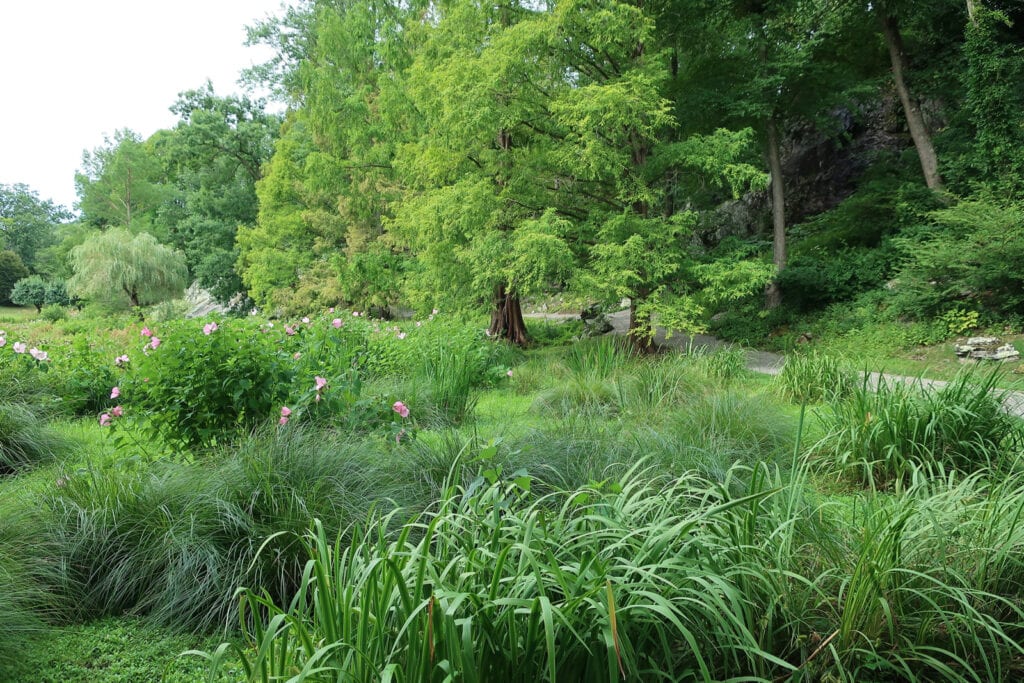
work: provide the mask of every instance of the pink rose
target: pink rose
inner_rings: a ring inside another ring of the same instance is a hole
[[[111,417],[109,413],[104,413],[100,415],[99,422],[100,426],[109,426],[111,423]]]
[[[111,409],[111,414],[115,417],[121,417],[123,414],[123,407],[119,405]]]
[[[110,396],[111,399],[115,399],[119,397],[120,395],[120,391],[119,387],[116,386],[112,388]]]

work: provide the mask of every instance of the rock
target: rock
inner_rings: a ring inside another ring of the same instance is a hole
[[[970,337],[965,342],[954,344],[954,350],[957,356],[963,360],[977,360],[1014,361],[1019,359],[1020,353],[1010,344],[1003,344],[1001,339],[997,337]]]
[[[600,336],[612,331],[614,327],[603,310],[599,305],[595,304],[584,308],[580,315],[584,327],[583,334],[584,337]]]
[[[223,314],[228,312],[228,308],[217,302],[211,294],[206,290],[201,288],[198,283],[194,283],[185,291],[185,300],[189,307],[185,317],[190,318],[204,317],[213,314]]]

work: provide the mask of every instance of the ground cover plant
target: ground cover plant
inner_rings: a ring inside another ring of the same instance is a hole
[[[991,397],[993,376],[968,374],[938,393],[900,385],[821,392],[848,380],[845,364],[815,356],[770,383],[747,375],[740,352],[637,356],[611,338],[521,352],[487,339],[482,323],[438,316],[398,323],[327,311],[295,320],[216,319],[123,324],[101,335],[91,326],[7,330],[49,353],[46,361],[0,346],[1,358],[50,381],[50,398],[82,394],[69,362],[110,370],[91,415],[52,411],[29,422],[66,444],[0,478],[0,582],[4,582],[0,640],[9,653],[28,647],[46,668],[40,681],[79,675],[86,653],[57,651],[66,633],[124,643],[124,624],[139,623],[172,680],[724,680],[1012,680],[1022,669],[1024,490],[1016,425]],[[97,645],[98,682],[142,669],[127,651]],[[171,399],[190,423],[179,429],[152,415]],[[0,648],[0,672],[13,681],[27,674]],[[25,450],[35,442],[14,430],[10,439]]]

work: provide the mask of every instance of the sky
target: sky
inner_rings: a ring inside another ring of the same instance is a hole
[[[71,208],[75,201],[74,176],[81,165],[83,151],[98,148],[117,130],[127,127],[146,138],[159,129],[173,127],[177,119],[169,110],[179,92],[198,88],[210,79],[218,96],[243,92],[236,82],[243,68],[266,61],[271,53],[267,47],[245,47],[245,26],[281,12],[281,0],[0,0],[0,184],[26,184],[41,197]]]

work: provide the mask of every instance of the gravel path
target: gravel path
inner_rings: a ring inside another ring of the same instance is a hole
[[[667,337],[665,328],[656,329],[655,342],[660,346],[681,350],[704,349],[713,351],[735,345],[712,336],[699,334],[691,335],[677,331]],[[784,356],[771,352],[746,349],[748,369],[763,374],[778,375],[785,362]],[[1024,418],[1024,392],[1019,391],[1005,390],[1001,396],[1005,410],[1010,414]],[[941,380],[924,379],[885,373],[886,381],[912,383],[920,382],[925,387],[940,389],[948,383]],[[608,319],[614,328],[611,334],[625,335],[628,330],[629,310],[624,310],[607,315]],[[555,313],[531,313],[524,316],[528,318],[565,321],[579,318],[579,314]],[[869,381],[872,386],[877,386],[882,374],[874,372],[869,374]]]

